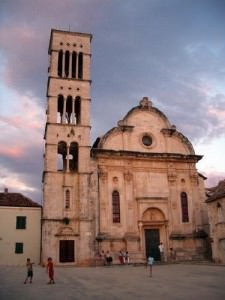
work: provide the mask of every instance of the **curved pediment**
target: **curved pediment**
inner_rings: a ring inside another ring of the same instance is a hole
[[[142,217],[142,221],[148,222],[159,221],[164,221],[165,219],[164,213],[160,210],[157,208],[150,208],[148,209],[144,212]]]
[[[118,122],[118,126],[111,129],[103,136],[97,140],[92,149],[102,149],[120,151],[129,151],[147,153],[171,153],[187,155],[195,155],[193,147],[189,140],[181,133],[176,130],[176,126],[172,125],[171,124],[165,114],[156,108],[152,106],[152,102],[145,96],[140,102],[139,105],[133,108],[127,113],[123,119]]]

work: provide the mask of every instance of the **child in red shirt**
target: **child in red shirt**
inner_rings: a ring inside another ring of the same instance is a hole
[[[49,281],[48,284],[52,284],[50,283],[54,284],[55,283],[54,278],[54,271],[53,262],[51,257],[48,258],[47,268],[47,272],[49,277]]]

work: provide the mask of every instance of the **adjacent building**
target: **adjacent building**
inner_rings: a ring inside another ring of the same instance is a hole
[[[56,264],[87,265],[92,263],[96,252],[109,250],[116,263],[120,250],[129,252],[131,261],[136,262],[143,262],[149,254],[160,261],[160,255],[158,246],[161,241],[164,245],[165,259],[168,259],[170,247],[175,251],[177,260],[197,260],[205,258],[207,251],[207,227],[208,223],[205,199],[204,178],[197,171],[196,164],[203,157],[196,154],[190,141],[170,123],[165,114],[155,107],[147,97],[140,100],[135,107],[131,108],[118,124],[96,140],[92,147],[90,143],[90,132],[91,128],[90,117],[90,84],[91,42],[92,38],[91,34],[62,31],[52,29],[49,47],[49,77],[47,91],[47,118],[44,138],[45,144],[43,182],[42,261],[46,261],[47,257],[51,256]]]
[[[0,264],[9,265],[24,265],[29,257],[34,263],[39,264],[40,262],[41,234],[41,206],[19,193],[10,193],[6,188],[4,193],[0,193]]]
[[[212,257],[215,262],[225,264],[225,180],[220,181],[216,187],[210,188],[207,189],[207,200],[206,200],[208,212],[210,227],[210,234],[212,249]]]

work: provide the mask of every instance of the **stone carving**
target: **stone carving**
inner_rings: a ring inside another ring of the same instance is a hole
[[[128,171],[129,172],[125,172],[124,175],[124,179],[127,181],[131,181],[133,178],[133,174],[132,173]]]
[[[106,181],[108,178],[108,173],[103,171],[100,171],[99,173],[99,177],[102,181]]]
[[[143,98],[139,103],[141,107],[141,108],[146,109],[150,109],[152,106],[152,102],[147,98],[149,97],[143,97]]]

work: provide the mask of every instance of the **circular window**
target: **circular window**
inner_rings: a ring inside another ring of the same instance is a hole
[[[149,135],[145,135],[142,137],[142,141],[145,146],[151,146],[152,144],[152,139]]]

